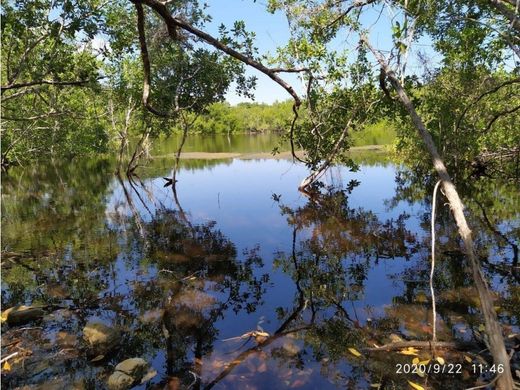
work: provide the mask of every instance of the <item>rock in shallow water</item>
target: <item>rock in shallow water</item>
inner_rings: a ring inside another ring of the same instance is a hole
[[[147,362],[141,358],[130,358],[119,363],[115,368],[115,372],[108,378],[108,386],[110,390],[122,390],[127,389],[140,382],[141,382],[149,367]]]
[[[8,324],[12,326],[17,325],[22,325],[32,321],[38,320],[44,317],[45,312],[41,307],[20,305],[10,308],[6,310],[2,313],[2,323],[4,319]]]
[[[108,388],[111,390],[125,390],[129,388],[134,384],[135,380],[130,376],[120,371],[116,371],[108,378]]]
[[[131,358],[123,361],[118,364],[115,368],[116,371],[122,372],[134,378],[136,381],[140,381],[146,372],[148,368],[148,363],[144,359],[140,358]]]
[[[90,322],[83,328],[83,336],[84,340],[88,343],[92,350],[97,354],[105,353],[111,350],[118,345],[121,338],[121,335],[119,331],[104,324],[99,322]]]

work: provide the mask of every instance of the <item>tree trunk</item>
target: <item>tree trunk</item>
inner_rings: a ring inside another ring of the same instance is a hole
[[[395,74],[380,53],[372,47],[365,36],[361,39],[374,55],[396,91],[399,99],[408,112],[432,159],[434,167],[442,181],[442,186],[458,228],[458,232],[463,241],[475,284],[480,298],[482,314],[484,318],[487,334],[489,338],[489,348],[495,364],[501,366],[504,370],[497,380],[497,389],[508,390],[513,389],[513,381],[507,352],[505,347],[501,329],[492,302],[491,294],[476,255],[470,230],[463,212],[464,207],[454,185],[440,156],[432,138],[414,107],[406,92]]]

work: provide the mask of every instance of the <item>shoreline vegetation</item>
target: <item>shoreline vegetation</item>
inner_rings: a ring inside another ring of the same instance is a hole
[[[283,102],[275,102],[271,104],[259,103],[240,103],[236,105],[231,105],[226,102],[220,102],[210,105],[205,113],[196,118],[189,130],[190,134],[212,135],[217,134],[260,134],[269,132],[282,134],[286,132],[293,118],[292,107],[292,102],[288,100]],[[363,126],[360,130],[352,131],[351,136],[351,146],[360,146],[394,144],[397,135],[396,126],[389,118],[382,117],[374,123]],[[182,133],[181,127],[174,127],[174,133]],[[305,111],[301,114],[305,116]]]

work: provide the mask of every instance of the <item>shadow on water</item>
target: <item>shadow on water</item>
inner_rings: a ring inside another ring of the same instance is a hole
[[[478,305],[448,210],[442,206],[438,218],[439,265],[434,280],[437,293],[437,335],[447,345],[435,353],[461,369],[453,374],[428,374],[427,378],[397,369],[398,365],[433,359],[432,350],[423,346],[432,336],[431,300],[429,293],[429,221],[431,184],[384,160],[370,158],[356,174],[338,168],[329,173],[320,194],[309,200],[296,192],[297,183],[306,175],[305,169],[288,161],[262,160],[188,161],[181,168],[176,197],[161,178],[170,167],[155,160],[141,172],[141,178],[113,178],[113,164],[107,160],[56,164],[38,168],[14,169],[3,180],[2,304],[4,308],[25,304],[40,307],[44,314],[24,324],[2,323],[2,356],[18,353],[1,377],[5,388],[105,388],[116,364],[127,358],[142,357],[152,368],[149,381],[136,386],[149,389],[338,388],[406,388],[408,381],[427,384],[433,389],[461,389],[493,376],[474,372],[473,364],[489,358],[478,312]],[[496,292],[496,305],[506,336],[518,333],[519,303],[517,246],[519,241],[518,198],[509,184],[473,183],[473,198],[466,199],[484,269]],[[90,322],[99,321],[121,333],[117,345],[99,354],[83,339],[84,327]],[[408,350],[395,346],[415,344],[419,347]],[[374,346],[390,345],[389,349],[375,351]],[[515,337],[509,337],[508,346],[515,344]]]

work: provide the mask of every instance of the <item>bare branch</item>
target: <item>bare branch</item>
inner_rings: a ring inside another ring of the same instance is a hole
[[[489,0],[490,5],[498,11],[498,12],[509,20],[512,28],[513,28],[518,32],[520,32],[520,21],[518,13],[518,10],[512,10],[501,0]]]
[[[368,0],[364,1],[356,1],[349,7],[344,11],[337,17],[326,26],[325,29],[329,29],[337,23],[346,17],[353,9],[357,8],[361,8],[364,6],[374,3],[377,0]]]
[[[310,69],[308,68],[270,68],[270,71],[276,73],[297,73],[310,72]]]
[[[484,130],[485,132],[489,131],[494,123],[500,118],[513,113],[519,110],[520,109],[520,105],[507,110],[506,110],[496,113],[495,114]]]
[[[149,101],[151,86],[150,63],[147,45],[146,43],[144,10],[141,3],[134,2],[137,13],[137,22],[140,46],[142,63],[143,63],[143,70],[144,74],[143,83],[143,92],[142,97],[143,105],[152,113],[158,116],[166,118],[172,118],[177,114],[177,110],[170,112],[163,112],[158,110],[151,105]]]
[[[33,81],[29,82],[11,84],[3,86],[0,86],[2,93],[7,90],[22,88],[37,85],[42,85],[65,86],[82,86],[105,78],[105,76],[101,76],[94,79],[71,81],[46,80]]]

